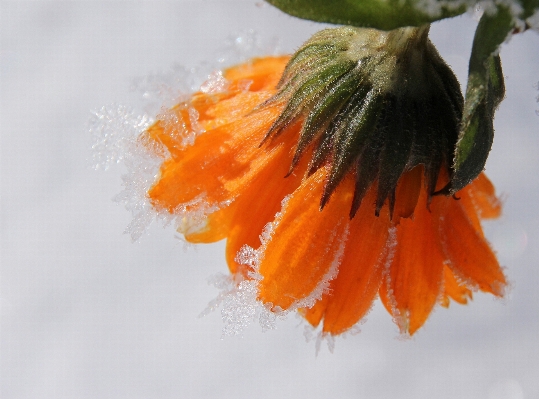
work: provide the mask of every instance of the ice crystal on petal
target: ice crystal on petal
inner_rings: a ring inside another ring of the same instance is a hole
[[[236,260],[239,264],[248,266],[252,269],[253,277],[256,270],[258,272],[258,267],[260,260],[260,253],[256,250],[248,245],[244,245],[240,250],[236,256]]]
[[[256,280],[242,280],[234,290],[224,297],[223,302],[223,306],[221,313],[225,325],[223,328],[223,336],[237,335],[241,334],[246,327],[253,322],[257,314],[260,310],[256,298],[258,290]]]
[[[187,109],[188,121],[184,120],[182,114],[176,109],[163,108],[157,118],[163,123],[164,129],[164,134],[171,138],[175,148],[179,149],[193,144],[197,136],[204,132],[204,130],[199,123],[199,115],[197,111],[187,103],[183,103],[177,107],[180,109]],[[190,129],[186,122],[189,122]]]
[[[210,303],[210,307],[214,307],[216,303],[223,303],[222,315],[225,325],[223,329],[223,336],[238,335],[252,322],[258,318],[259,323],[263,331],[275,329],[277,319],[285,319],[288,314],[302,308],[311,308],[328,290],[330,281],[337,276],[339,266],[341,262],[348,236],[348,229],[345,230],[345,234],[339,238],[340,243],[329,269],[308,297],[297,299],[286,311],[270,303],[263,303],[258,300],[258,286],[263,277],[259,272],[260,263],[263,259],[265,250],[286,209],[290,197],[285,197],[282,202],[282,210],[275,215],[274,221],[267,224],[264,228],[260,236],[261,245],[257,250],[245,244],[236,255],[235,261],[240,264],[246,266],[250,269],[248,275],[250,279],[237,282],[235,288],[223,287],[218,297]]]
[[[178,205],[171,214],[164,211],[160,213],[163,221],[166,221],[165,225],[172,224],[176,230],[180,233],[187,235],[201,230],[207,221],[207,217],[214,212],[231,204],[228,200],[218,204],[210,204],[206,199],[205,195],[201,195],[189,202]]]
[[[115,163],[123,162],[128,172],[122,176],[124,190],[113,199],[123,204],[133,215],[133,219],[126,229],[126,233],[130,234],[133,240],[138,239],[153,220],[155,213],[152,209],[146,194],[148,189],[154,182],[163,159],[168,155],[168,151],[160,145],[154,142],[144,142],[141,135],[153,122],[151,118],[145,114],[138,115],[130,108],[122,105],[114,104],[93,112],[89,125],[89,129],[94,138],[93,153],[93,162],[96,169],[107,169]]]
[[[334,353],[335,345],[335,338],[332,334],[326,333],[322,331],[318,331],[318,328],[313,328],[310,324],[306,324],[304,328],[304,336],[307,343],[314,341],[315,343],[315,355],[317,356],[319,353],[323,342],[325,341],[330,352],[330,353]],[[347,332],[353,335],[359,333],[359,329],[353,328]],[[340,336],[343,338],[347,335],[345,333]]]
[[[229,82],[223,77],[223,72],[219,70],[213,72],[209,75],[207,80],[200,86],[200,91],[207,94],[211,94],[223,92],[227,90],[229,86]]]
[[[234,290],[237,284],[234,275],[227,275],[220,273],[211,277],[207,280],[209,285],[212,285],[216,288],[220,290],[220,292],[217,297],[210,301],[208,305],[199,315],[199,317],[203,317],[209,314],[219,308],[225,299],[227,295],[231,294]]]
[[[93,113],[89,126],[95,141],[93,148],[93,161],[96,169],[107,169],[113,164],[122,161],[127,171],[122,177],[123,190],[114,197],[115,201],[123,204],[133,215],[133,219],[124,232],[130,235],[133,241],[138,240],[154,220],[159,219],[165,225],[172,224],[181,232],[187,233],[201,227],[209,214],[230,204],[226,202],[219,204],[209,204],[202,195],[189,202],[179,205],[172,214],[164,210],[156,210],[147,197],[148,190],[154,184],[163,160],[170,155],[164,146],[152,140],[146,140],[142,133],[148,128],[152,121],[147,115],[135,116],[133,109],[120,105],[111,105]],[[185,126],[178,118],[174,112],[167,111],[160,115],[168,124],[168,134],[178,142],[178,146],[184,146],[192,143],[201,130],[198,124],[198,115],[194,109],[188,113],[193,130],[182,129],[181,126]]]
[[[281,202],[281,211],[276,214],[274,218],[274,221],[266,224],[260,236],[259,236],[261,244],[260,248],[257,250],[261,253],[263,253],[275,230],[279,224],[282,219],[291,196],[285,196]]]
[[[139,95],[139,102],[141,102],[145,112],[149,114],[155,115],[163,108],[170,108],[178,103],[188,99],[190,93],[198,90],[205,77],[215,68],[209,65],[200,65],[196,67],[189,68],[179,65],[173,65],[168,71],[164,71],[133,79],[131,86],[131,91]]]
[[[297,301],[289,307],[289,311],[294,311],[301,308],[311,308],[317,301],[321,299],[323,294],[328,292],[329,283],[338,275],[338,269],[343,257],[345,248],[349,233],[348,227],[344,234],[340,239],[340,244],[338,249],[335,254],[329,269],[314,289],[308,296]]]
[[[115,201],[123,204],[133,215],[133,220],[128,226],[125,231],[126,234],[130,234],[133,241],[136,241],[140,237],[155,218],[155,212],[152,207],[146,194],[148,190],[154,182],[159,170],[159,168],[166,154],[166,150],[162,147],[156,148],[153,151],[138,140],[129,141],[126,147],[126,154],[124,158],[124,163],[127,169],[127,173],[122,176],[124,190],[114,197]]]
[[[152,122],[151,118],[147,115],[137,115],[134,110],[126,106],[117,104],[113,104],[108,106],[104,106],[98,110],[93,111],[89,123],[89,130],[93,138],[92,153],[93,166],[95,170],[102,169],[107,170],[111,165],[119,163],[124,160],[127,154],[126,147],[143,131],[149,127]]]
[[[262,331],[272,330],[276,329],[276,322],[278,318],[282,320],[286,318],[287,312],[284,312],[281,308],[273,306],[273,303],[267,303],[262,305],[262,308],[260,312],[259,319],[259,323],[262,328]]]
[[[398,308],[396,300],[393,291],[390,286],[391,280],[389,276],[390,267],[392,263],[397,247],[397,228],[392,226],[389,231],[388,239],[380,258],[383,260],[384,264],[383,266],[384,270],[383,272],[386,277],[387,290],[391,308],[393,316],[393,320],[399,327],[401,331],[405,331],[404,327],[404,320]]]
[[[317,356],[319,352],[321,347],[322,342],[325,341],[330,352],[331,353],[333,353],[335,348],[335,339],[333,335],[327,333],[319,332],[316,338],[315,347],[316,354]]]

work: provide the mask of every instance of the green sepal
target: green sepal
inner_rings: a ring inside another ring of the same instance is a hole
[[[296,87],[292,86],[295,90],[292,90],[290,97],[284,110],[274,123],[267,134],[268,138],[279,133],[299,116],[311,103],[315,99],[324,93],[327,89],[327,85],[329,85],[351,70],[354,66],[354,62],[350,60],[336,60],[322,67],[318,72],[309,75],[305,75],[309,78]]]
[[[505,89],[500,57],[496,54],[500,45],[514,28],[515,20],[507,8],[500,6],[496,14],[492,15],[485,13],[481,19],[476,31],[470,59],[468,81],[462,122],[456,147],[451,182],[443,191],[447,193],[454,193],[464,187],[476,178],[483,170],[494,139],[493,119],[495,110],[504,97]]]
[[[356,94],[357,98],[350,102],[350,110],[345,110],[343,119],[337,124],[334,134],[334,140],[335,151],[334,158],[321,200],[320,209],[324,207],[330,197],[358,157],[361,153],[364,146],[375,130],[381,108],[383,103],[382,98],[373,90],[365,93],[367,87],[361,87]]]
[[[390,30],[406,26],[416,26],[459,15],[475,5],[477,1],[465,4],[455,0],[448,0],[444,1],[432,0],[429,3],[431,10],[427,12],[425,2],[421,0],[265,0],[288,14],[301,18],[321,22],[362,27],[369,27],[384,30]]]
[[[323,129],[339,110],[358,89],[361,81],[361,74],[359,69],[353,69],[340,78],[323,97],[321,97],[318,103],[314,104],[305,121],[300,133],[300,137],[292,163],[291,170],[296,166],[308,145],[321,133]]]
[[[413,103],[401,101],[399,97],[387,99],[393,104],[385,106],[394,111],[388,116],[388,120],[380,126],[381,133],[385,136],[386,143],[380,154],[380,166],[377,199],[376,202],[376,215],[378,215],[386,199],[390,198],[389,208],[390,212],[390,217],[392,217],[395,197],[395,188],[400,177],[404,171],[411,156],[412,146],[414,142],[414,129],[418,128],[414,125],[414,121],[417,117],[414,112],[413,107]]]
[[[350,220],[354,217],[358,210],[368,190],[376,179],[379,173],[380,165],[379,161],[380,153],[384,143],[380,134],[375,136],[371,136],[361,152],[355,167],[355,185],[351,208],[349,214]]]

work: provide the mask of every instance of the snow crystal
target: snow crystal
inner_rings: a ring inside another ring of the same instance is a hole
[[[93,138],[92,153],[93,168],[97,170],[102,169],[106,170],[114,164],[122,162],[125,158],[127,153],[126,149],[129,145],[138,135],[149,127],[152,121],[148,115],[137,115],[134,110],[126,106],[118,104],[113,104],[101,107],[99,110],[93,111],[89,122],[89,130]]]
[[[257,292],[256,281],[252,280],[243,280],[230,294],[225,296],[221,313],[225,325],[223,329],[223,336],[236,335],[240,334],[254,319],[259,310],[256,300]]]
[[[259,267],[263,258],[264,250],[281,218],[288,201],[288,196],[282,202],[282,210],[276,214],[274,221],[267,224],[260,236],[261,245],[259,249],[255,249],[245,244],[237,254],[235,261],[249,269],[248,275],[250,279],[246,279],[239,273],[229,280],[229,284],[214,285],[221,291],[216,299],[212,301],[204,313],[208,314],[208,308],[222,305],[221,313],[224,324],[222,336],[240,335],[248,326],[258,318],[259,323],[264,331],[275,328],[275,319],[284,317],[286,313],[269,303],[263,304],[257,300],[258,292],[258,284],[263,278],[259,271]]]
[[[227,295],[231,294],[236,287],[239,282],[235,281],[237,275],[229,274],[225,275],[225,274],[220,273],[211,277],[207,280],[209,285],[212,285],[220,291],[219,295],[210,302],[204,311],[200,313],[199,317],[203,317],[209,314],[219,308]]]
[[[115,197],[116,201],[124,204],[133,214],[133,220],[126,229],[135,241],[151,222],[153,216],[149,202],[146,197],[146,192],[154,181],[159,170],[159,166],[167,155],[166,149],[155,143],[144,143],[139,136],[154,122],[147,114],[137,115],[133,109],[123,105],[113,104],[92,113],[89,123],[89,129],[94,139],[92,159],[95,169],[107,169],[112,165],[122,162],[127,169],[127,173],[122,176],[124,190]]]
[[[223,72],[219,70],[213,72],[209,75],[207,80],[200,86],[200,91],[204,93],[211,94],[223,92],[227,90],[229,86],[229,82],[223,77]]]
[[[470,15],[471,14],[475,20],[479,20],[479,18],[484,12],[488,15],[493,15],[497,12],[499,7],[507,8],[514,19],[514,24],[516,28],[522,30],[526,25],[532,29],[539,29],[539,20],[538,11],[532,16],[526,19],[526,21],[522,20],[522,15],[524,10],[520,1],[514,0],[425,0],[418,0],[415,6],[420,11],[434,18],[441,16],[443,9],[456,10],[464,5]],[[512,34],[506,38],[506,42],[511,38]]]
[[[304,336],[307,343],[314,341],[315,343],[315,353],[316,357],[319,353],[322,345],[322,342],[326,342],[329,351],[333,354],[335,347],[335,337],[329,333],[325,333],[322,331],[318,331],[318,329],[313,327],[309,324],[306,324],[304,328]]]
[[[211,72],[215,70],[215,66],[204,64],[189,68],[177,64],[171,66],[168,70],[150,74],[146,76],[133,79],[131,86],[131,90],[136,96],[133,102],[142,107],[143,111],[151,115],[155,115],[163,108],[168,109],[179,103],[186,101],[189,97],[190,93],[197,91],[200,86]]]
[[[163,160],[170,155],[165,147],[141,134],[150,126],[153,120],[145,114],[137,116],[133,110],[123,105],[112,105],[93,112],[90,122],[90,131],[94,137],[93,152],[93,163],[95,169],[107,169],[113,164],[122,162],[126,169],[126,173],[122,177],[123,190],[114,197],[115,201],[123,204],[133,215],[133,219],[124,232],[130,235],[133,241],[138,240],[154,220],[161,220],[164,225],[174,224],[175,228],[184,234],[202,228],[208,215],[223,207],[228,206],[229,202],[209,205],[203,194],[189,202],[179,205],[172,214],[165,210],[156,209],[150,202],[147,193],[156,180]],[[165,132],[181,146],[192,144],[195,136],[202,133],[198,123],[198,115],[194,109],[188,109],[190,124],[194,129],[185,129],[185,123],[180,121],[175,112],[162,113],[160,117],[165,121]]]
[[[124,190],[114,197],[115,201],[123,204],[133,215],[133,219],[124,232],[131,235],[132,240],[136,242],[155,218],[155,214],[147,196],[147,192],[154,182],[158,174],[160,165],[168,154],[165,148],[156,143],[145,145],[143,140],[135,139],[125,142],[125,154],[123,157],[123,162],[128,172],[122,176]]]

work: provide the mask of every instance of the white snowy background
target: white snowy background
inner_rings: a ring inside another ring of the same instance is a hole
[[[105,172],[91,169],[92,139],[87,127],[92,111],[111,104],[128,104],[138,95],[130,89],[136,81],[179,64],[190,68],[205,63],[213,66],[221,55],[246,44],[226,44],[227,37],[257,37],[248,31],[253,28],[261,42],[273,46],[278,39],[279,52],[291,52],[322,25],[289,17],[258,0],[177,1],[162,2],[0,1],[1,271],[0,398],[465,398],[508,399],[539,398],[539,166],[539,122],[536,85],[539,80],[539,36],[533,31],[516,37],[501,49],[508,94],[496,116],[496,139],[486,170],[505,200],[504,217],[487,225],[488,234],[513,285],[504,301],[478,293],[470,305],[438,308],[413,339],[403,340],[386,312],[378,302],[358,335],[337,339],[333,355],[324,345],[317,357],[313,342],[306,343],[303,334],[304,324],[293,316],[278,324],[278,330],[262,333],[256,323],[240,337],[220,338],[223,325],[218,311],[203,318],[196,317],[219,292],[206,281],[208,277],[226,271],[222,243],[186,249],[173,230],[154,225],[135,243],[123,233],[132,215],[112,199],[121,189],[121,164]],[[468,15],[433,25],[431,37],[463,84],[476,20]]]

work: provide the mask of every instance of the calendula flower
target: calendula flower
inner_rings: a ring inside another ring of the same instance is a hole
[[[142,137],[150,149],[162,144],[167,152],[157,180],[147,194],[156,210],[184,216],[180,230],[191,243],[207,243],[226,239],[226,260],[239,285],[248,283],[256,300],[275,315],[297,309],[314,327],[323,322],[322,333],[336,335],[347,331],[363,318],[378,295],[403,333],[412,334],[423,325],[436,303],[447,307],[451,299],[464,305],[476,289],[501,297],[506,279],[483,233],[479,220],[498,217],[501,208],[489,179],[483,174],[452,196],[446,195],[463,106],[463,101],[458,81],[427,38],[428,28],[403,28],[388,32],[346,27],[319,32],[291,57],[261,57],[223,71],[190,98],[169,110]]]

